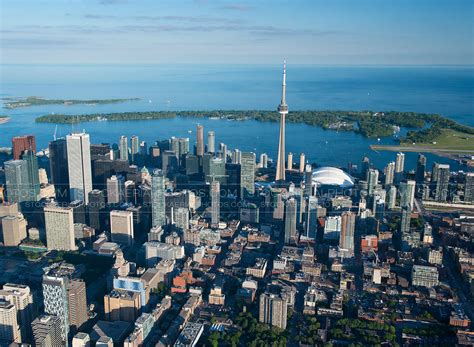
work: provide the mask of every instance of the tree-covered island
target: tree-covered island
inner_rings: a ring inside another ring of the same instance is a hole
[[[48,99],[40,97],[34,96],[28,96],[30,97],[18,98],[13,98],[11,97],[3,98],[4,103],[3,107],[7,109],[13,109],[18,108],[35,106],[54,105],[72,105],[83,104],[92,105],[109,104],[120,103],[130,101],[134,101],[141,100],[138,98],[114,99],[93,99],[89,100],[71,99]]]
[[[409,112],[398,112],[394,111],[384,112],[360,111],[290,111],[287,117],[287,122],[294,123],[302,123],[314,126],[318,126],[324,129],[342,131],[351,131],[362,135],[368,138],[377,138],[391,136],[397,132],[401,127],[413,129],[409,131],[406,138],[400,138],[401,142],[425,142],[432,139],[442,129],[449,129],[468,134],[474,134],[474,128],[459,124],[440,115]],[[240,110],[216,110],[212,111],[156,111],[88,114],[76,115],[54,114],[37,117],[36,122],[43,123],[69,124],[96,121],[105,121],[153,120],[180,117],[207,118],[215,118],[231,120],[252,120],[270,122],[279,122],[279,113],[273,111],[253,110],[244,111]]]

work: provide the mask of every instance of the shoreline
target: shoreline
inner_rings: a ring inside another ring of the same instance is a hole
[[[32,107],[36,106],[55,105],[73,106],[76,105],[87,105],[91,106],[122,103],[133,101],[138,101],[142,99],[138,98],[128,98],[106,99],[89,99],[91,100],[83,99],[50,99],[34,96],[30,96],[28,97],[14,97],[2,98],[3,104],[3,109],[15,109]]]
[[[400,151],[405,152],[416,152],[435,153],[437,152],[449,154],[467,154],[471,153],[474,154],[474,150],[464,149],[440,148],[436,148],[424,146],[417,146],[383,145],[373,145],[369,145],[372,150],[388,151],[392,151],[396,152]]]
[[[474,156],[474,150],[455,149],[443,148],[435,148],[423,146],[401,146],[379,145],[369,145],[370,149],[377,152],[378,151],[406,152],[425,153],[430,153],[436,155],[440,157],[447,158],[453,160],[460,161],[467,160],[469,166],[474,166],[474,162],[471,164],[469,164],[470,160],[465,156],[473,154]]]

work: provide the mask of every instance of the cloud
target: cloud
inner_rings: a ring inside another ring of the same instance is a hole
[[[1,47],[6,48],[23,48],[42,47],[46,46],[50,47],[58,47],[71,46],[76,44],[79,42],[76,40],[65,39],[49,38],[23,38],[19,38],[11,39],[2,39],[1,43]]]
[[[218,9],[224,10],[239,11],[245,12],[250,10],[254,8],[254,7],[248,5],[236,3],[234,4],[230,4],[218,7]]]
[[[127,2],[127,0],[98,0],[99,4],[104,5],[112,5],[123,4]]]
[[[115,19],[123,21],[125,20],[142,21],[159,21],[178,22],[201,23],[240,23],[242,20],[219,17],[207,16],[188,16],[176,15],[158,16],[146,15],[124,16],[105,15],[97,14],[86,14],[82,17],[89,19],[98,20],[111,19]]]

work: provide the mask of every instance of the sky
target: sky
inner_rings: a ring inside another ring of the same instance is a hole
[[[354,65],[474,65],[474,0],[292,0],[288,1],[272,0],[235,1],[219,0],[0,0],[0,64],[149,64],[172,63],[205,64],[279,64],[284,57],[293,64]]]

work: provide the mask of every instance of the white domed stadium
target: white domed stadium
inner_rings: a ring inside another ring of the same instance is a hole
[[[338,168],[332,167],[321,167],[313,171],[312,176],[312,180],[314,185],[318,187],[325,186],[335,186],[343,188],[352,188],[354,185],[354,179],[344,171]]]

